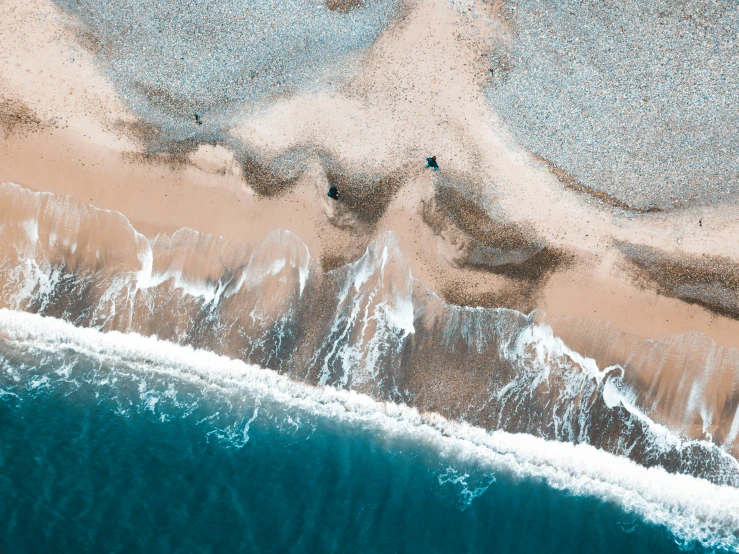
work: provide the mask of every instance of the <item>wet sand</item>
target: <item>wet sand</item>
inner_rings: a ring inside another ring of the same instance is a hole
[[[507,281],[505,275],[460,263],[458,248],[465,232],[456,228],[439,233],[423,219],[424,202],[433,197],[433,174],[416,171],[416,177],[400,191],[378,224],[370,229],[357,224],[343,228],[332,224],[338,207],[309,174],[294,189],[277,198],[259,198],[244,184],[239,171],[222,163],[215,172],[216,160],[201,164],[205,169],[192,165],[173,167],[164,162],[138,160],[94,144],[74,144],[69,130],[50,133],[35,133],[5,142],[0,157],[3,182],[13,182],[35,191],[66,195],[86,204],[123,213],[137,229],[150,236],[186,227],[239,242],[257,240],[278,227],[299,235],[318,259],[341,253],[345,264],[360,256],[371,239],[386,230],[394,231],[412,263],[413,275],[440,293],[448,283],[458,283],[467,293],[473,306],[475,296],[490,291],[500,291]],[[618,251],[615,247],[599,261],[585,251],[569,249],[575,260],[549,278],[539,290],[533,307],[545,311],[554,322],[559,316],[609,320],[628,333],[650,338],[696,330],[706,334],[723,346],[739,346],[739,321],[678,300],[665,297],[631,280],[628,272],[617,267]]]
[[[562,183],[546,164],[517,145],[486,104],[483,88],[490,75],[487,54],[492,40],[510,40],[495,5],[423,1],[413,2],[368,51],[352,78],[331,89],[278,97],[244,116],[230,131],[255,156],[249,162],[223,145],[198,145],[178,158],[147,153],[147,144],[120,123],[138,124],[57,8],[40,0],[30,4],[10,0],[11,15],[3,19],[0,43],[10,53],[1,67],[0,90],[7,112],[21,115],[5,118],[0,134],[0,182],[13,182],[29,189],[71,196],[79,202],[121,212],[147,237],[185,227],[238,242],[258,241],[274,228],[296,233],[326,271],[358,259],[372,240],[386,230],[393,231],[418,280],[452,303],[537,311],[572,348],[597,360],[600,365],[625,364],[645,390],[683,379],[683,363],[655,370],[655,359],[633,353],[651,343],[670,344],[671,356],[688,360],[689,340],[682,348],[673,336],[696,332],[720,349],[739,347],[739,320],[665,293],[658,283],[636,277],[620,244],[649,247],[674,258],[708,255],[739,261],[739,207],[730,204],[645,214],[622,209]],[[304,153],[296,173],[278,190],[268,189],[280,174],[271,161],[294,149]],[[724,390],[715,400],[724,413],[733,413],[730,398],[739,368],[729,365],[707,390]],[[692,421],[673,421],[670,404],[662,407],[662,419],[702,437]],[[704,357],[693,358],[690,372],[696,379],[708,370],[709,346]],[[344,201],[334,202],[325,195],[330,182],[347,191]],[[436,154],[442,171],[423,170],[424,157]],[[485,230],[469,224],[483,219],[471,206],[487,217]],[[55,40],[41,40],[45,32]]]

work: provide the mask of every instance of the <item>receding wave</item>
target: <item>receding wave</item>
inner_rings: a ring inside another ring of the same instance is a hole
[[[0,186],[0,307],[58,318],[80,327],[150,336],[264,367],[301,382],[356,391],[378,400],[404,404],[464,424],[490,430],[527,434],[544,440],[589,445],[649,467],[660,466],[670,473],[693,475],[718,485],[739,486],[739,464],[731,454],[739,433],[739,409],[730,398],[721,410],[700,409],[704,429],[711,428],[710,441],[672,428],[670,415],[661,410],[660,386],[646,385],[618,363],[602,369],[593,361],[570,348],[535,316],[507,309],[483,309],[449,305],[415,279],[392,233],[377,236],[358,261],[323,274],[298,236],[278,230],[256,243],[236,243],[187,229],[149,239],[136,231],[122,214],[102,210],[47,193],[34,193],[10,183]],[[708,405],[709,388],[703,376],[679,384],[693,395],[686,410]],[[721,369],[724,382],[739,378],[737,364]]]
[[[706,547],[739,549],[739,490],[730,486],[713,484],[691,476],[671,474],[660,468],[646,468],[623,457],[614,456],[586,444],[576,445],[501,431],[490,431],[393,402],[378,401],[359,392],[326,386],[310,386],[272,371],[209,352],[136,334],[106,333],[35,314],[0,309],[0,342],[3,351],[2,394],[5,399],[17,395],[15,391],[38,391],[57,386],[91,386],[115,391],[122,414],[131,409],[146,409],[160,414],[163,421],[173,413],[187,414],[211,392],[228,398],[232,410],[242,412],[241,419],[210,431],[240,447],[248,442],[249,427],[260,414],[260,406],[281,405],[286,425],[310,427],[315,416],[365,428],[384,438],[402,438],[439,451],[448,459],[474,461],[490,472],[503,472],[523,478],[544,479],[550,486],[573,494],[594,496],[616,504],[653,524],[666,526],[682,543],[699,542]],[[213,413],[212,419],[224,415]]]

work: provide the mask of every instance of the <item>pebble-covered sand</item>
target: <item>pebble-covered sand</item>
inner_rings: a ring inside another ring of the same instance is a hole
[[[492,105],[523,145],[572,175],[586,187],[606,193],[637,209],[666,208],[725,201],[739,191],[739,3],[732,0],[605,2],[570,0],[508,0],[502,15],[515,33],[510,45],[498,48],[492,65],[493,83],[488,94]]]
[[[677,298],[690,303],[698,304],[715,313],[734,318],[739,318],[739,265],[728,258],[716,256],[678,256],[649,246],[624,243],[617,243],[617,247],[624,255],[631,265],[630,269],[636,278],[647,286],[655,286],[661,294]]]
[[[234,111],[258,100],[294,91],[298,86],[314,84],[326,87],[346,73],[351,65],[346,58],[371,44],[395,14],[399,4],[397,0],[368,0],[364,2],[325,2],[321,0],[283,0],[214,2],[205,0],[174,2],[163,0],[55,0],[62,9],[78,16],[84,41],[104,60],[106,72],[122,96],[139,116],[161,128],[164,140],[214,140],[223,137],[223,127],[232,124]]]

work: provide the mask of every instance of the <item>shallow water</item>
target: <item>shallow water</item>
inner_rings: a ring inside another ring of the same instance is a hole
[[[0,481],[2,536],[8,551],[90,550],[220,551],[224,549],[282,551],[614,550],[739,549],[739,465],[730,450],[739,430],[737,410],[711,411],[703,398],[712,389],[684,378],[676,391],[691,393],[682,418],[713,422],[714,436],[698,441],[658,421],[661,398],[621,366],[602,367],[571,349],[534,315],[506,309],[475,309],[449,305],[416,280],[391,232],[378,236],[356,262],[323,274],[298,236],[277,230],[258,243],[234,243],[187,229],[146,239],[120,214],[4,183],[0,188]],[[726,357],[728,376],[737,370]]]
[[[265,552],[437,552],[460,551],[532,552],[536,551],[679,552],[679,544],[665,526],[650,524],[635,513],[591,495],[577,495],[549,486],[544,479],[521,476],[415,438],[386,432],[377,427],[246,394],[232,395],[224,389],[210,390],[175,376],[139,375],[128,360],[117,366],[78,353],[79,347],[62,343],[54,354],[11,341],[3,341],[0,408],[0,544],[7,552],[116,552],[133,551],[190,552],[254,551]],[[696,543],[681,543],[683,547],[703,551]]]
[[[589,447],[550,442],[524,435],[490,433],[348,391],[312,387],[245,363],[142,336],[100,332],[32,314],[0,310],[0,513],[2,544],[8,551],[156,551],[160,552],[225,551],[484,551],[523,552],[540,551],[666,552],[736,549],[739,544],[739,493],[733,488],[641,466]]]
[[[739,382],[738,358],[707,348],[698,354],[695,341],[683,345],[693,353],[690,372],[673,373],[660,364],[653,380],[645,382],[628,365],[603,367],[573,350],[535,317],[509,309],[469,308],[448,304],[412,276],[409,264],[391,231],[376,237],[359,260],[324,274],[299,236],[280,230],[255,243],[239,243],[185,229],[151,238],[139,234],[122,214],[76,203],[69,198],[32,192],[12,184],[0,185],[0,307],[60,318],[78,327],[154,336],[184,346],[191,346],[279,372],[298,381],[358,391],[379,400],[401,403],[491,430],[523,433],[550,440],[590,445],[631,459],[647,467],[660,466],[674,473],[686,473],[719,484],[739,485],[739,464],[731,454],[739,433],[739,411],[734,403],[716,398],[709,376],[724,376],[724,390]],[[655,360],[689,360],[681,350],[630,352]],[[700,427],[711,428],[711,436],[694,435]]]

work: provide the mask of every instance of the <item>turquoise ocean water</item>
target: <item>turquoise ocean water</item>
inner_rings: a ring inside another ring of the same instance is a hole
[[[668,509],[666,524],[654,522],[663,516],[618,497],[599,494],[596,475],[584,475],[586,481],[564,479],[535,468],[548,462],[526,456],[523,449],[490,447],[489,457],[452,427],[436,432],[438,425],[405,408],[379,404],[362,395],[293,383],[268,371],[147,338],[79,329],[57,320],[2,310],[3,339],[0,343],[0,543],[1,552],[629,552],[728,551],[735,546],[736,530],[715,528],[706,535],[679,525],[679,508]],[[575,458],[593,456],[592,464],[604,463],[592,448],[571,448]],[[533,446],[545,450],[552,446],[541,440]]]

